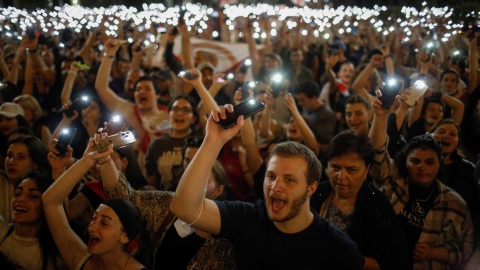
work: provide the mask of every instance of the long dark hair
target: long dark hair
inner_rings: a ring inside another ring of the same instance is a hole
[[[43,213],[38,233],[38,237],[42,259],[42,269],[48,269],[49,261],[54,267],[54,269],[60,269],[56,263],[56,258],[59,253],[50,231],[44,214]],[[37,187],[37,189],[43,194],[53,182],[53,180],[50,175],[40,171],[33,171],[22,178],[16,181],[14,187],[17,188],[21,183],[27,179],[35,180]]]
[[[37,165],[38,169],[47,174],[51,173],[51,167],[49,162],[47,158],[48,152],[47,148],[44,145],[40,139],[34,136],[21,136],[7,142],[6,149],[11,145],[15,143],[20,143],[26,145],[28,149],[30,158],[32,159],[33,163]]]
[[[127,146],[122,148],[114,149],[115,153],[116,151],[121,158],[126,158],[128,163],[125,172],[125,176],[127,180],[134,189],[139,189],[148,184],[146,180],[141,172],[141,169],[137,161],[136,154],[131,146]]]

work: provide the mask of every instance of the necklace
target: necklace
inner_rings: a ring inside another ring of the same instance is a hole
[[[412,209],[413,213],[419,216],[425,216],[426,212],[422,205],[422,203],[423,203],[429,200],[433,194],[435,190],[435,186],[432,186],[432,190],[428,197],[424,199],[415,199],[415,200],[412,204]]]

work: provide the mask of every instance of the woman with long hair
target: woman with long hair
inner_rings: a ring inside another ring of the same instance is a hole
[[[12,222],[12,215],[10,207],[10,203],[14,196],[14,192],[15,182],[23,178],[29,173],[35,170],[50,172],[50,166],[47,159],[48,152],[41,140],[33,136],[21,136],[8,142],[6,145],[7,150],[5,162],[5,170],[0,172],[0,214],[6,222]]]
[[[61,269],[62,263],[58,256],[58,251],[52,238],[43,210],[42,199],[42,195],[53,182],[52,178],[47,174],[32,172],[22,179],[16,181],[14,188],[14,196],[9,204],[12,214],[12,219],[13,223],[8,224],[0,221],[0,252],[7,256],[9,260],[15,263],[18,268],[25,269]]]

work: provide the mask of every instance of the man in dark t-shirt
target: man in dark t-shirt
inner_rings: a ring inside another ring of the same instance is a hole
[[[311,150],[300,144],[293,142],[280,143],[272,151],[267,167],[263,188],[265,202],[250,203],[242,202],[216,202],[204,198],[204,191],[207,185],[210,171],[222,146],[238,132],[243,125],[243,116],[238,118],[236,125],[226,130],[214,123],[226,118],[225,110],[234,111],[230,104],[213,111],[208,119],[206,136],[202,145],[182,176],[171,204],[171,210],[173,214],[194,227],[212,234],[229,239],[234,245],[237,267],[241,269],[363,269],[364,259],[357,249],[355,243],[344,234],[329,224],[310,209],[310,197],[317,188],[317,182],[321,175],[321,164]]]

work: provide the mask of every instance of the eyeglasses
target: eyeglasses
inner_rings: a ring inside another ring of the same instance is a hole
[[[200,137],[187,137],[185,140],[185,146],[188,147],[200,147],[203,142],[204,138]]]
[[[181,112],[185,113],[187,114],[192,113],[192,108],[188,107],[182,107],[182,108],[177,106],[173,106],[171,110],[173,113],[177,113],[177,114]]]

